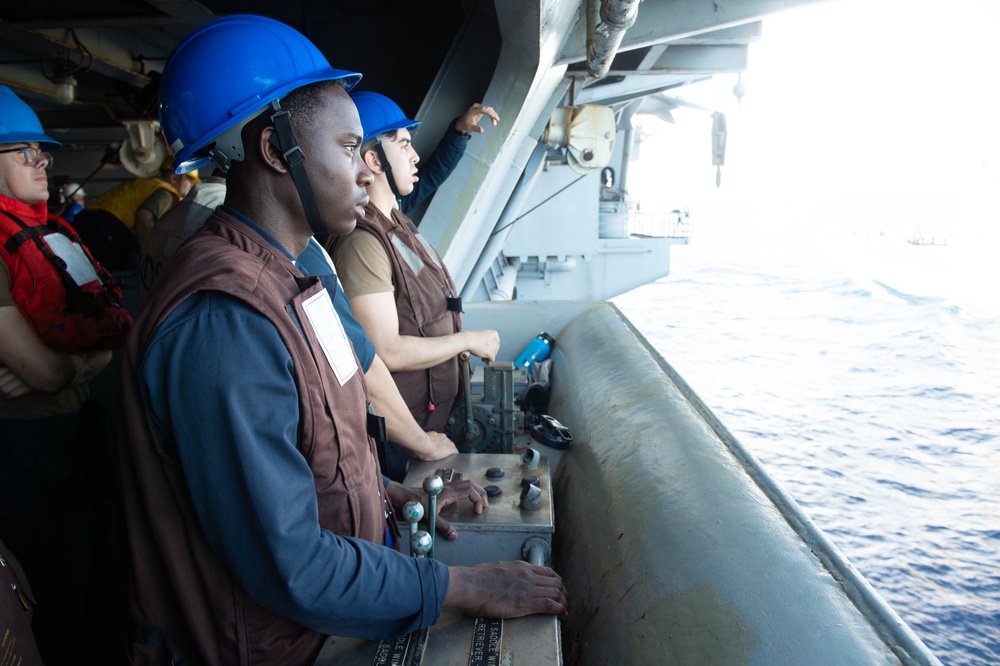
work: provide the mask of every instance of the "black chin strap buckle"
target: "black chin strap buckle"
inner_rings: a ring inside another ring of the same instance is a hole
[[[305,153],[297,144],[290,149],[282,153],[282,157],[289,168],[295,168],[302,162],[305,160]]]
[[[270,143],[282,153],[283,162],[290,168],[296,168],[305,158],[305,153],[297,143],[292,130],[289,111],[280,108],[279,103],[275,102],[272,108],[278,108],[269,118],[277,131],[270,138]]]

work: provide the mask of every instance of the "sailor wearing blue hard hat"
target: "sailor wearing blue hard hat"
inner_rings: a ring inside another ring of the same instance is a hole
[[[384,142],[404,141],[409,145],[411,133],[417,129],[421,123],[407,117],[397,103],[384,94],[370,91],[356,91],[350,94],[358,109],[364,130],[364,140],[368,147],[376,151],[386,173],[388,186],[397,198],[399,207],[404,213],[408,213],[433,194],[454,170],[465,151],[466,143],[472,134],[485,132],[479,123],[484,116],[490,119],[493,126],[499,124],[499,115],[492,107],[478,102],[473,104],[460,116],[451,123],[434,151],[421,168],[424,176],[415,180],[405,173],[402,177],[404,193],[391,174],[392,167],[384,151]],[[404,135],[397,137],[399,129],[407,130]]]
[[[45,133],[35,112],[6,85],[0,85],[0,131],[0,144],[9,144],[23,142],[37,142],[42,150],[51,151],[61,148],[61,143],[50,137]]]
[[[72,228],[48,211],[48,174],[54,161],[50,153],[61,145],[44,131],[36,113],[8,87],[0,84],[0,539],[20,560],[31,586],[5,572],[4,597],[0,602],[0,663],[49,664],[54,666],[79,663],[81,644],[92,658],[104,662],[107,649],[121,648],[112,602],[114,586],[93,572],[106,565],[113,571],[117,544],[104,527],[112,524],[111,491],[100,482],[112,476],[106,429],[95,426],[102,409],[89,400],[89,382],[111,362],[113,348],[121,345],[132,319],[118,304],[122,294],[103,267],[95,264]],[[7,602],[14,602],[16,615],[9,614]],[[0,557],[0,569],[11,570]]]
[[[160,119],[180,173],[212,162],[227,173],[226,202],[171,256],[146,299],[122,361],[122,471],[132,576],[129,602],[134,630],[131,651],[148,662],[312,664],[330,635],[386,640],[435,623],[444,605],[497,618],[539,612],[566,613],[565,590],[559,577],[548,568],[513,562],[470,568],[448,567],[434,560],[405,557],[386,546],[387,526],[398,537],[393,509],[416,497],[415,492],[382,480],[370,428],[378,423],[366,410],[367,386],[334,301],[344,298],[333,277],[304,276],[296,262],[315,230],[345,234],[363,212],[372,175],[358,153],[364,131],[347,91],[360,75],[333,68],[310,41],[287,25],[258,16],[235,15],[209,21],[184,40],[168,60],[162,77]],[[487,501],[468,483],[462,489],[480,511]]]
[[[224,173],[247,156],[241,132],[248,123],[268,112],[271,128],[267,138],[279,151],[279,158],[293,177],[309,222],[315,232],[325,231],[304,163],[305,154],[296,139],[288,110],[281,108],[281,100],[291,92],[317,82],[337,81],[346,92],[361,79],[361,74],[331,67],[325,57],[304,35],[279,22],[252,15],[233,15],[204,24],[178,45],[165,67],[160,87],[160,121],[169,148],[176,157],[176,173],[185,173],[213,163]],[[222,71],[204,65],[209,62],[217,64],[223,62]]]
[[[462,330],[461,305],[455,285],[440,255],[419,233],[405,211],[435,190],[449,176],[464,152],[470,131],[484,114],[495,122],[499,119],[494,110],[477,103],[452,126],[417,177],[420,158],[412,144],[411,134],[421,123],[406,116],[397,103],[379,92],[364,91],[351,94],[365,131],[361,154],[374,176],[368,191],[371,198],[357,229],[346,236],[330,240],[331,252],[355,314],[390,370],[412,415],[424,430],[450,434],[453,441],[468,444],[464,434],[452,431],[450,426],[467,420],[452,418],[463,397],[459,355],[467,351],[487,361],[494,361],[501,341],[496,330]],[[383,470],[391,479],[404,479],[410,458],[394,441],[379,449]]]
[[[24,170],[11,174],[11,181],[16,180],[19,187],[32,189],[32,192],[11,192],[14,182],[4,182],[2,194],[35,204],[40,201],[47,201],[49,197],[47,173],[54,161],[51,153],[62,145],[45,133],[35,112],[6,85],[0,85],[0,154],[19,153],[27,167],[43,167],[39,169]]]

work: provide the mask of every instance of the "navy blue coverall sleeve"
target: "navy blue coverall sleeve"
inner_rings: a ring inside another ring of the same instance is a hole
[[[419,165],[419,179],[411,193],[399,199],[401,212],[407,214],[432,195],[449,176],[454,170],[464,153],[471,135],[464,134],[455,129],[453,120],[434,152]]]

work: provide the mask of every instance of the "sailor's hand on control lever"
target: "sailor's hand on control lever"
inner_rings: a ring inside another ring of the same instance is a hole
[[[480,358],[486,362],[491,362],[495,360],[499,349],[500,342],[497,330],[472,330],[462,332],[466,339],[466,349],[472,354]]]
[[[454,540],[458,538],[458,534],[448,521],[440,517],[441,509],[451,504],[468,499],[473,505],[473,511],[477,514],[481,514],[488,505],[487,493],[480,485],[470,480],[460,480],[446,483],[442,491],[437,497],[436,533],[438,537],[442,536],[448,540]],[[427,496],[421,489],[407,487],[393,481],[385,488],[391,504],[398,514],[408,501],[418,501],[423,505],[425,517],[429,514]]]
[[[469,567],[449,567],[450,579],[449,588],[444,603],[444,607],[459,609],[472,616],[494,618],[514,618],[538,613],[558,615],[564,619],[568,613],[568,600],[566,590],[560,576],[549,567],[535,565],[522,561],[502,561],[482,564]]]

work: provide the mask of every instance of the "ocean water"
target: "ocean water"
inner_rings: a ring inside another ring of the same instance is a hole
[[[752,211],[696,220],[691,244],[673,249],[670,276],[613,300],[707,404],[945,664],[991,665],[1000,663],[1000,295],[1000,278],[974,245],[911,245],[900,231],[871,220],[848,227],[807,211],[778,216]]]

